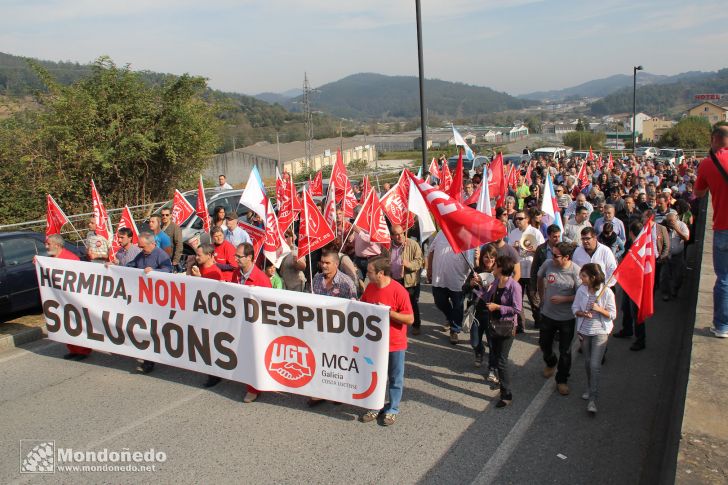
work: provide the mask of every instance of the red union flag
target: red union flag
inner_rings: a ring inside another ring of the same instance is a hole
[[[344,165],[342,155],[340,150],[337,150],[337,157],[331,173],[330,179],[334,181],[336,189],[336,200],[338,204],[344,199],[347,187],[350,187],[346,169]]]
[[[434,177],[438,179],[440,179],[440,172],[438,164],[436,158],[433,158],[430,165],[429,166],[428,172]]]
[[[279,206],[284,198],[285,198],[287,193],[288,173],[284,171],[283,178],[279,173],[276,167],[276,189],[275,191],[276,195],[276,199]]]
[[[203,228],[204,232],[209,234],[210,230],[210,219],[207,208],[207,205],[202,178],[201,175],[198,184],[198,189],[195,214],[203,221]]]
[[[371,223],[373,207],[373,199],[374,191],[371,191],[364,201],[360,210],[356,218],[353,223],[353,225],[368,233],[372,232],[371,231]]]
[[[589,185],[589,178],[587,174],[586,167],[586,162],[582,162],[582,164],[578,173],[577,180],[572,190],[572,195],[575,199],[581,191]]]
[[[408,210],[409,181],[407,176],[403,173],[399,180],[387,193],[383,195],[380,201],[383,211],[392,224],[401,226],[404,230],[414,226],[414,217]]]
[[[136,245],[138,242],[138,230],[130,210],[126,205],[122,210],[121,216],[111,245],[111,250],[109,258],[113,259],[121,246],[118,240],[118,234],[120,229],[125,228],[129,228],[132,232],[132,244]]]
[[[55,201],[51,195],[47,193],[47,209],[46,220],[47,218],[46,236],[54,234],[60,234],[61,227],[69,222],[65,214]]]
[[[449,195],[459,202],[462,202],[463,180],[463,150],[464,149],[460,148],[459,153],[458,160],[456,165],[455,172],[452,182],[450,186],[446,191]]]
[[[285,241],[279,229],[278,221],[270,200],[268,200],[267,207],[265,233],[265,237],[263,245],[263,250],[266,258],[279,268],[284,257],[291,252],[290,248]]]
[[[346,187],[345,196],[343,202],[344,217],[349,218],[354,215],[354,208],[358,205],[358,201],[357,201],[350,183],[348,179],[346,181]],[[336,186],[338,191],[338,184],[337,186]]]
[[[173,199],[172,222],[180,225],[188,219],[191,215],[195,213],[195,209],[187,200],[179,190],[175,190]]]
[[[592,161],[596,158],[595,157],[593,153],[592,148],[590,145],[589,152],[587,157],[587,161]]]
[[[332,178],[331,180],[328,189],[326,202],[323,215],[327,223],[332,229],[334,231],[336,231],[336,213],[335,190],[335,186]]]
[[[371,189],[372,190],[368,174],[367,176],[366,174],[362,180],[361,187],[361,193],[363,198],[367,198],[366,197]]]
[[[298,252],[297,258],[301,258],[310,253],[324,246],[335,239],[334,231],[327,225],[326,221],[308,192],[304,188],[303,197],[303,211],[304,215],[301,220],[299,229],[300,233]]]
[[[414,186],[418,189],[428,208],[445,235],[455,253],[459,253],[502,238],[506,235],[506,228],[498,219],[466,206],[455,200],[443,191],[435,188],[418,178],[410,174],[411,178],[414,182]]]
[[[255,261],[263,247],[266,237],[266,232],[265,230],[244,222],[238,221],[238,226],[245,230],[251,238],[252,244],[254,248],[254,255],[253,260]]]
[[[373,243],[378,243],[388,248],[390,247],[391,243],[389,229],[386,222],[380,201],[375,191],[371,190],[372,208],[370,214],[370,241]]]
[[[488,180],[489,187],[488,187],[490,196],[496,199],[496,207],[504,206],[505,198],[507,191],[506,181],[504,171],[504,165],[502,153],[499,153],[492,161],[489,168],[487,180]]]
[[[309,187],[311,195],[320,197],[323,196],[322,170],[319,170],[316,174],[313,180],[310,182]]]
[[[620,285],[630,298],[638,307],[637,323],[642,323],[654,313],[655,256],[656,250],[654,233],[655,225],[652,217],[650,217],[612,276]]]
[[[440,172],[442,176],[440,182],[439,189],[445,192],[449,190],[453,182],[453,180],[447,161],[444,161]]]
[[[110,240],[110,234],[107,226],[108,214],[104,206],[99,193],[98,192],[92,178],[91,183],[92,199],[93,207],[94,221],[96,225],[96,229],[95,234],[108,240]]]

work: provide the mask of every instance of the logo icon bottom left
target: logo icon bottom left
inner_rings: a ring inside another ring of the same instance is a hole
[[[46,474],[55,472],[55,440],[24,440],[20,440],[20,473],[42,473]]]

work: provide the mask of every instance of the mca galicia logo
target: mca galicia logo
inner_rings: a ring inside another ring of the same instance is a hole
[[[281,336],[272,341],[267,348],[265,355],[265,366],[271,377],[279,383],[285,386],[295,388],[303,387],[311,381],[315,373],[316,365],[314,354],[310,347],[300,339],[288,336]]]

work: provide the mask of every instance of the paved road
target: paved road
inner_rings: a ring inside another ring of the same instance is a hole
[[[672,336],[685,321],[689,305],[675,301],[660,306],[648,330],[648,350],[638,353],[628,351],[629,342],[611,340],[605,368],[598,417],[590,418],[580,397],[585,385],[582,357],[576,356],[572,369],[572,394],[566,398],[556,394],[554,383],[541,378],[542,363],[535,330],[519,336],[512,350],[514,402],[509,408],[495,409],[498,393],[487,385],[481,371],[474,368],[471,350],[465,341],[454,348],[439,329],[441,319],[427,287],[423,294],[424,333],[410,340],[402,414],[391,428],[357,422],[358,408],[328,404],[310,410],[302,396],[269,393],[252,405],[241,404],[242,385],[226,382],[209,391],[200,389],[205,377],[162,365],[151,376],[134,375],[132,359],[97,353],[85,362],[63,361],[64,346],[45,340],[0,354],[0,420],[3,432],[0,441],[0,483],[150,483],[351,483],[524,483],[638,483],[649,448],[662,391],[669,389]],[[20,475],[19,470],[19,439],[55,440],[57,446],[79,450],[164,450],[168,459],[153,472],[101,474],[60,472],[53,475]]]

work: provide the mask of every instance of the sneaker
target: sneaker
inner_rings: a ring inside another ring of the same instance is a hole
[[[597,407],[594,401],[589,401],[588,405],[587,406],[587,411],[593,415],[595,415],[597,412]]]
[[[367,423],[376,420],[380,412],[371,410],[369,411],[368,411],[360,417],[360,421],[363,423]]]
[[[259,396],[260,395],[252,392],[246,392],[246,393],[243,398],[242,402],[247,404],[256,401]]]
[[[156,363],[149,361],[143,361],[136,369],[138,373],[139,372],[143,374],[148,374],[152,372]]]
[[[475,356],[474,367],[479,368],[481,367],[483,360],[483,355],[478,353],[476,353]]]
[[[590,395],[589,391],[585,391],[582,395],[581,398],[584,400],[589,400]]]
[[[513,400],[509,399],[500,399],[496,405],[496,408],[503,408],[511,404]]]
[[[712,327],[708,330],[717,338],[728,338],[728,331],[719,331],[713,327]]]
[[[548,379],[554,376],[554,375],[556,371],[556,366],[552,367],[546,366],[543,371],[543,376]]]
[[[487,378],[487,382],[488,382],[494,385],[499,384],[499,380],[497,376],[496,371],[492,369],[490,369]]]
[[[557,389],[560,395],[565,396],[569,395],[570,391],[569,386],[565,383],[558,383],[557,385]]]
[[[208,378],[206,382],[202,385],[206,388],[210,388],[215,386],[216,385],[220,382],[221,382],[221,378],[216,376],[208,376]]]
[[[394,424],[396,419],[396,414],[394,414],[388,413],[384,415],[382,422],[383,426],[390,426]]]
[[[450,332],[450,338],[449,336],[450,342],[451,344],[456,345],[459,343],[459,338],[458,333],[454,332]]]
[[[419,327],[412,327],[412,334],[413,336],[420,335],[421,333],[421,328]]]

